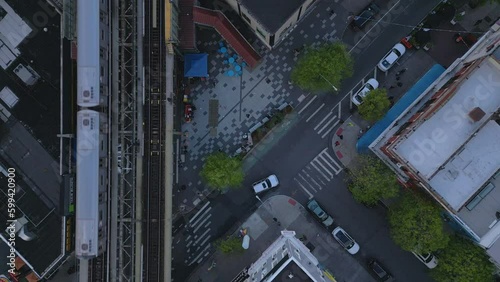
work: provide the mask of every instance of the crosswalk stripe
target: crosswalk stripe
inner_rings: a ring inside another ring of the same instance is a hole
[[[310,180],[316,184],[318,186],[319,190],[322,190],[322,186],[317,183],[314,178],[309,175],[305,170],[302,170],[302,172],[304,172]]]
[[[326,157],[333,163],[337,166],[338,169],[335,169],[332,165],[332,169],[336,172],[336,174],[340,173],[340,172],[342,169],[342,167],[334,160],[332,156],[327,153],[321,155]],[[331,165],[331,163],[329,162],[327,163]],[[326,148],[324,151],[325,151],[328,149]]]
[[[323,186],[321,187],[326,187],[327,183],[325,183],[321,177],[319,177],[315,179],[318,180]],[[311,171],[313,171],[313,169],[307,165],[306,168]]]
[[[190,224],[191,228],[192,227],[196,226],[199,221],[213,208],[211,207],[209,207],[198,219],[191,223]]]
[[[304,178],[302,174],[299,173],[298,176],[299,176],[303,179],[304,183],[308,183],[308,181]],[[309,185],[307,186],[310,188],[316,193],[318,192],[315,188]],[[304,172],[303,169],[302,172]],[[309,175],[308,176],[309,178]]]
[[[336,121],[333,126],[331,126],[329,130],[324,133],[321,137],[322,139],[328,135],[337,125],[340,121],[341,120],[336,120]],[[319,131],[318,133],[320,133]]]
[[[318,160],[316,159],[312,161],[311,164],[312,165],[316,167],[318,171],[319,172],[324,176],[327,181],[329,181],[333,178],[333,174]],[[330,175],[330,178],[328,177],[320,171],[320,169],[315,166],[317,165],[314,165],[314,161],[315,162],[320,166],[322,167],[324,171]]]
[[[208,200],[207,203],[192,217],[189,221],[190,224],[193,220],[196,220],[194,219],[202,213],[202,212],[210,203]]]
[[[319,167],[314,164],[314,160],[309,164],[315,168],[317,172],[318,172],[328,181],[330,181],[330,178],[327,177]],[[324,168],[325,172],[331,175],[331,173],[325,168],[327,167],[322,166],[323,165],[319,163],[319,166],[320,164],[323,168]]]
[[[300,114],[318,97],[317,95],[314,95],[312,99],[297,113]]]
[[[314,130],[317,130],[329,116],[333,114],[333,112],[329,112],[328,115],[325,116],[314,128]],[[319,134],[323,129],[324,127],[318,132]],[[328,121],[327,125],[329,123]]]
[[[329,166],[330,168],[334,170],[335,174],[338,174],[338,169],[332,164],[322,155],[317,157],[319,157],[319,159],[323,160],[325,164]]]
[[[324,103],[319,107],[317,108],[315,112],[306,119],[306,122],[308,122],[322,109],[325,105],[325,103]]]
[[[313,198],[313,194],[308,191],[295,177],[294,179],[299,186],[309,195],[309,199],[312,199]]]
[[[200,222],[194,230],[193,233],[196,233],[199,228],[203,226],[203,225],[212,215],[213,214],[209,214],[204,220]]]

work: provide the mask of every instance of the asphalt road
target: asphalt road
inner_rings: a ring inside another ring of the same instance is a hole
[[[252,182],[275,173],[281,181],[280,187],[261,198],[276,194],[290,195],[304,205],[311,194],[317,199],[335,219],[361,246],[361,252],[355,256],[361,264],[365,265],[368,258],[375,257],[385,265],[398,281],[432,281],[428,276],[426,267],[415,258],[411,253],[403,251],[393,243],[390,237],[385,211],[381,208],[369,209],[355,202],[343,182],[344,172],[332,171],[333,179],[320,181],[325,171],[311,169],[311,161],[318,157],[328,158],[327,154],[333,156],[332,150],[328,148],[334,130],[326,136],[319,125],[332,110],[338,112],[339,103],[350,90],[356,87],[365,76],[384,75],[373,71],[377,63],[395,43],[408,34],[412,26],[418,24],[439,0],[423,1],[400,0],[402,1],[381,1],[382,13],[392,8],[373,28],[365,27],[366,37],[362,31],[356,34],[349,30],[345,31],[342,38],[351,48],[351,53],[356,61],[354,75],[343,83],[337,95],[321,95],[312,102],[300,114],[300,120],[264,155],[258,157],[258,161],[248,172],[242,189],[229,192],[210,201],[210,216],[221,224],[217,227],[211,225],[213,230],[207,233],[208,238],[214,239],[223,234],[233,225],[243,220],[257,202],[250,188]],[[197,264],[188,267],[182,263],[185,250],[181,245],[182,237],[191,236],[190,232],[179,228],[178,239],[174,238],[174,276],[187,271]],[[340,110],[343,119],[349,116],[349,98],[342,100]],[[298,183],[309,184],[308,193]],[[297,107],[298,112],[308,101],[309,97]],[[309,179],[315,183],[303,183]]]

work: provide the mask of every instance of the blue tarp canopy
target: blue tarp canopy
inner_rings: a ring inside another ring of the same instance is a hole
[[[204,53],[200,53],[202,54],[185,54],[184,57],[184,77],[208,77],[208,54]]]
[[[387,113],[384,117],[368,130],[357,142],[356,146],[359,153],[369,153],[369,145],[375,141],[403,112],[406,109],[438,78],[445,70],[441,65],[436,64],[406,93],[402,97]]]

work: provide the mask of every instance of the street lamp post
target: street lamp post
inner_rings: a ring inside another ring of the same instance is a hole
[[[332,88],[337,92],[338,90],[332,83],[321,74],[318,74],[328,83],[329,83]]]

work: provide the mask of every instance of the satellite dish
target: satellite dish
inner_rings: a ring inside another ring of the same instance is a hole
[[[248,249],[249,247],[250,239],[249,235],[245,235],[243,238],[243,241],[242,246],[244,249]]]

